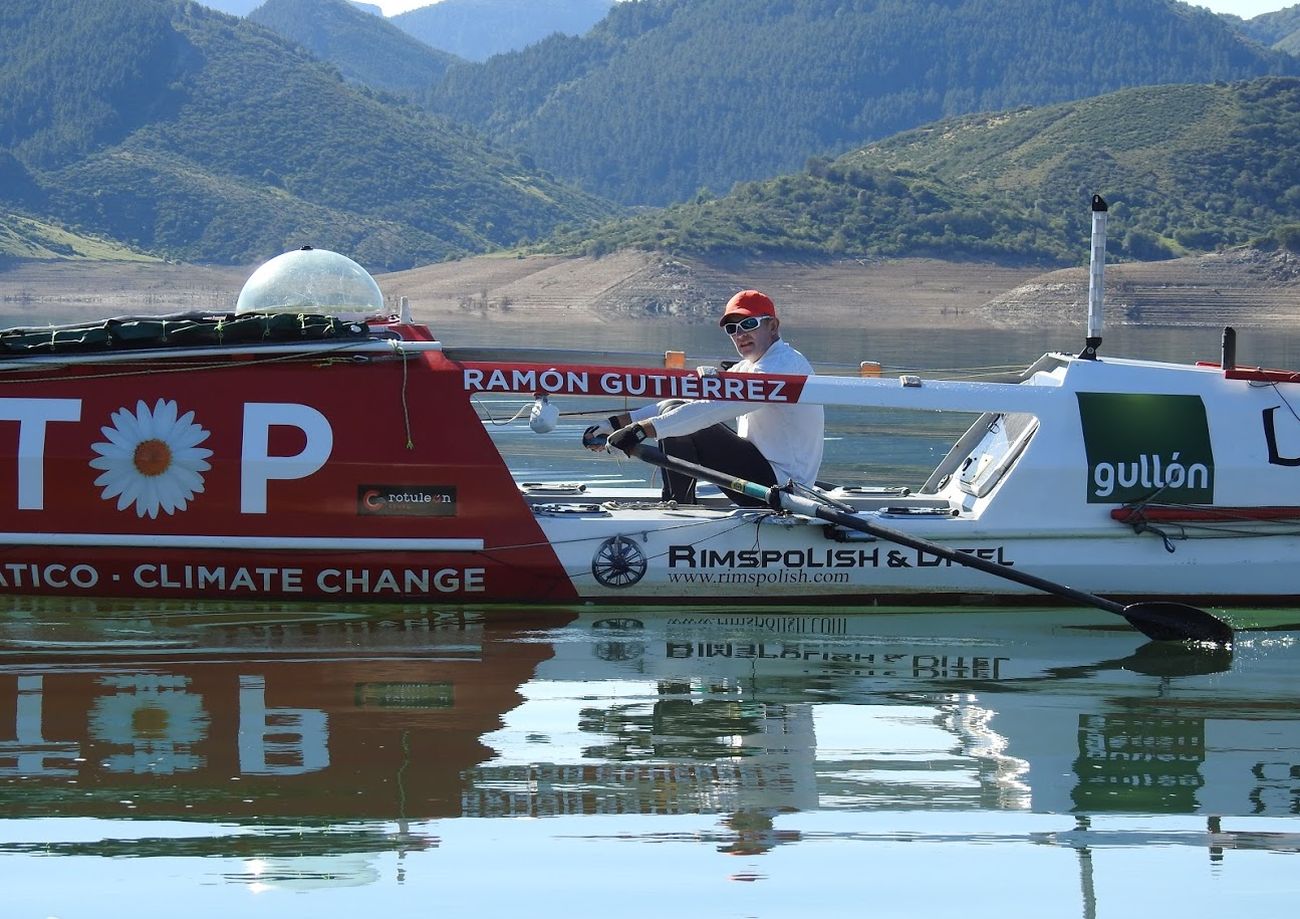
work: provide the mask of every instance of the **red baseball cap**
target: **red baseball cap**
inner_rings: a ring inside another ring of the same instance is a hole
[[[757,290],[743,290],[733,296],[727,303],[719,323],[720,326],[735,319],[753,316],[761,316],[776,317],[776,310],[773,302],[768,296]]]

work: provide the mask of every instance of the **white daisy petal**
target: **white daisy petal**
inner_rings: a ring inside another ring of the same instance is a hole
[[[157,496],[151,482],[145,481],[142,486],[141,493],[137,499],[136,504],[137,516],[141,518],[147,514],[152,520],[157,518],[159,503]]]
[[[199,471],[184,465],[177,465],[169,472],[169,478],[181,484],[185,487],[192,487],[203,479]]]
[[[159,477],[153,483],[157,500],[160,505],[168,514],[172,514],[177,507],[184,507],[186,500],[182,493],[182,489],[174,479]]]
[[[135,414],[141,439],[148,439],[154,435],[153,415],[149,408],[142,400],[138,400]]]
[[[165,401],[160,398],[155,405],[153,412],[154,432],[156,436],[170,435],[177,422],[177,404],[173,401]]]
[[[191,425],[177,430],[173,437],[173,441],[178,449],[192,449],[205,440],[210,436],[209,432],[199,427]]]
[[[111,447],[120,450],[128,451],[134,448],[135,440],[128,436],[125,432],[114,427],[104,427],[100,430],[110,443],[101,445],[106,448]]]
[[[121,489],[117,503],[117,508],[120,512],[135,503],[138,497],[138,482],[127,480],[118,483]]]
[[[144,437],[141,432],[140,424],[136,416],[127,409],[121,409],[112,416],[114,427],[121,433],[125,443],[135,444],[140,442]]]
[[[104,491],[101,497],[105,500],[109,500],[120,494],[123,488],[123,483],[116,478],[112,473],[104,473],[95,480],[95,484],[106,486]]]
[[[186,438],[196,436],[202,432],[202,428],[193,424],[194,412],[189,411],[174,420],[171,427],[171,433],[169,437],[172,442],[179,443]]]
[[[191,493],[201,490],[203,481],[202,477],[196,472],[192,470],[184,468],[177,468],[174,475],[172,476],[172,480],[178,487]]]

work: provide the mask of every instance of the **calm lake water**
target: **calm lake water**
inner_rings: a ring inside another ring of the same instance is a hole
[[[186,916],[530,915],[729,916],[1131,916],[1137,914],[1291,916],[1300,886],[1300,646],[1295,632],[1251,633],[1229,655],[1147,643],[1112,617],[1085,611],[936,611],[862,617],[849,610],[477,610],[252,608],[59,610],[36,606],[9,615],[0,642],[0,857],[5,917],[127,917]]]
[[[15,599],[0,612],[0,916],[10,919],[170,916],[448,916],[895,917],[1294,916],[1300,882],[1300,631],[1247,632],[1230,653],[1151,644],[1117,618],[1095,610],[954,608],[865,615],[849,609],[347,607],[43,602]],[[887,371],[1023,365],[1046,349],[1079,350],[1073,330],[1026,334],[879,332],[788,328],[795,345],[822,362],[882,361]],[[901,431],[893,419],[866,419],[827,446],[831,475],[914,478],[939,457],[963,421],[937,417]],[[639,477],[643,472],[579,450],[576,418],[544,437],[510,425],[497,433],[538,474]],[[716,329],[626,325],[564,331],[564,346],[721,355]],[[1217,330],[1108,332],[1106,354],[1217,360]],[[1300,335],[1242,332],[1239,362],[1300,368]],[[450,344],[485,344],[483,327],[441,331]],[[533,344],[558,344],[538,329]]]

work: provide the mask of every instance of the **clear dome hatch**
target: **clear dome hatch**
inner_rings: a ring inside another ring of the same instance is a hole
[[[357,320],[386,314],[383,295],[373,277],[352,259],[330,250],[305,247],[275,257],[258,267],[244,284],[236,303],[236,313],[318,313],[346,320]]]

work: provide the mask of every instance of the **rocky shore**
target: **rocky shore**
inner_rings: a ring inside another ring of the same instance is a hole
[[[406,296],[416,318],[433,323],[453,318],[498,323],[547,321],[598,323],[638,318],[667,321],[708,321],[733,292],[748,287],[763,289],[801,323],[839,322],[895,328],[985,325],[1025,328],[1079,323],[1086,312],[1088,276],[1086,266],[1053,271],[931,259],[848,260],[831,263],[734,260],[706,261],[639,252],[622,252],[600,258],[483,256],[376,276],[393,305]],[[1290,253],[1240,249],[1162,262],[1112,264],[1106,271],[1107,323],[1182,326],[1288,327],[1300,321],[1300,257]],[[62,323],[118,315],[230,309],[253,266],[237,267],[131,262],[28,261],[7,264],[0,271],[0,321],[5,326]]]

